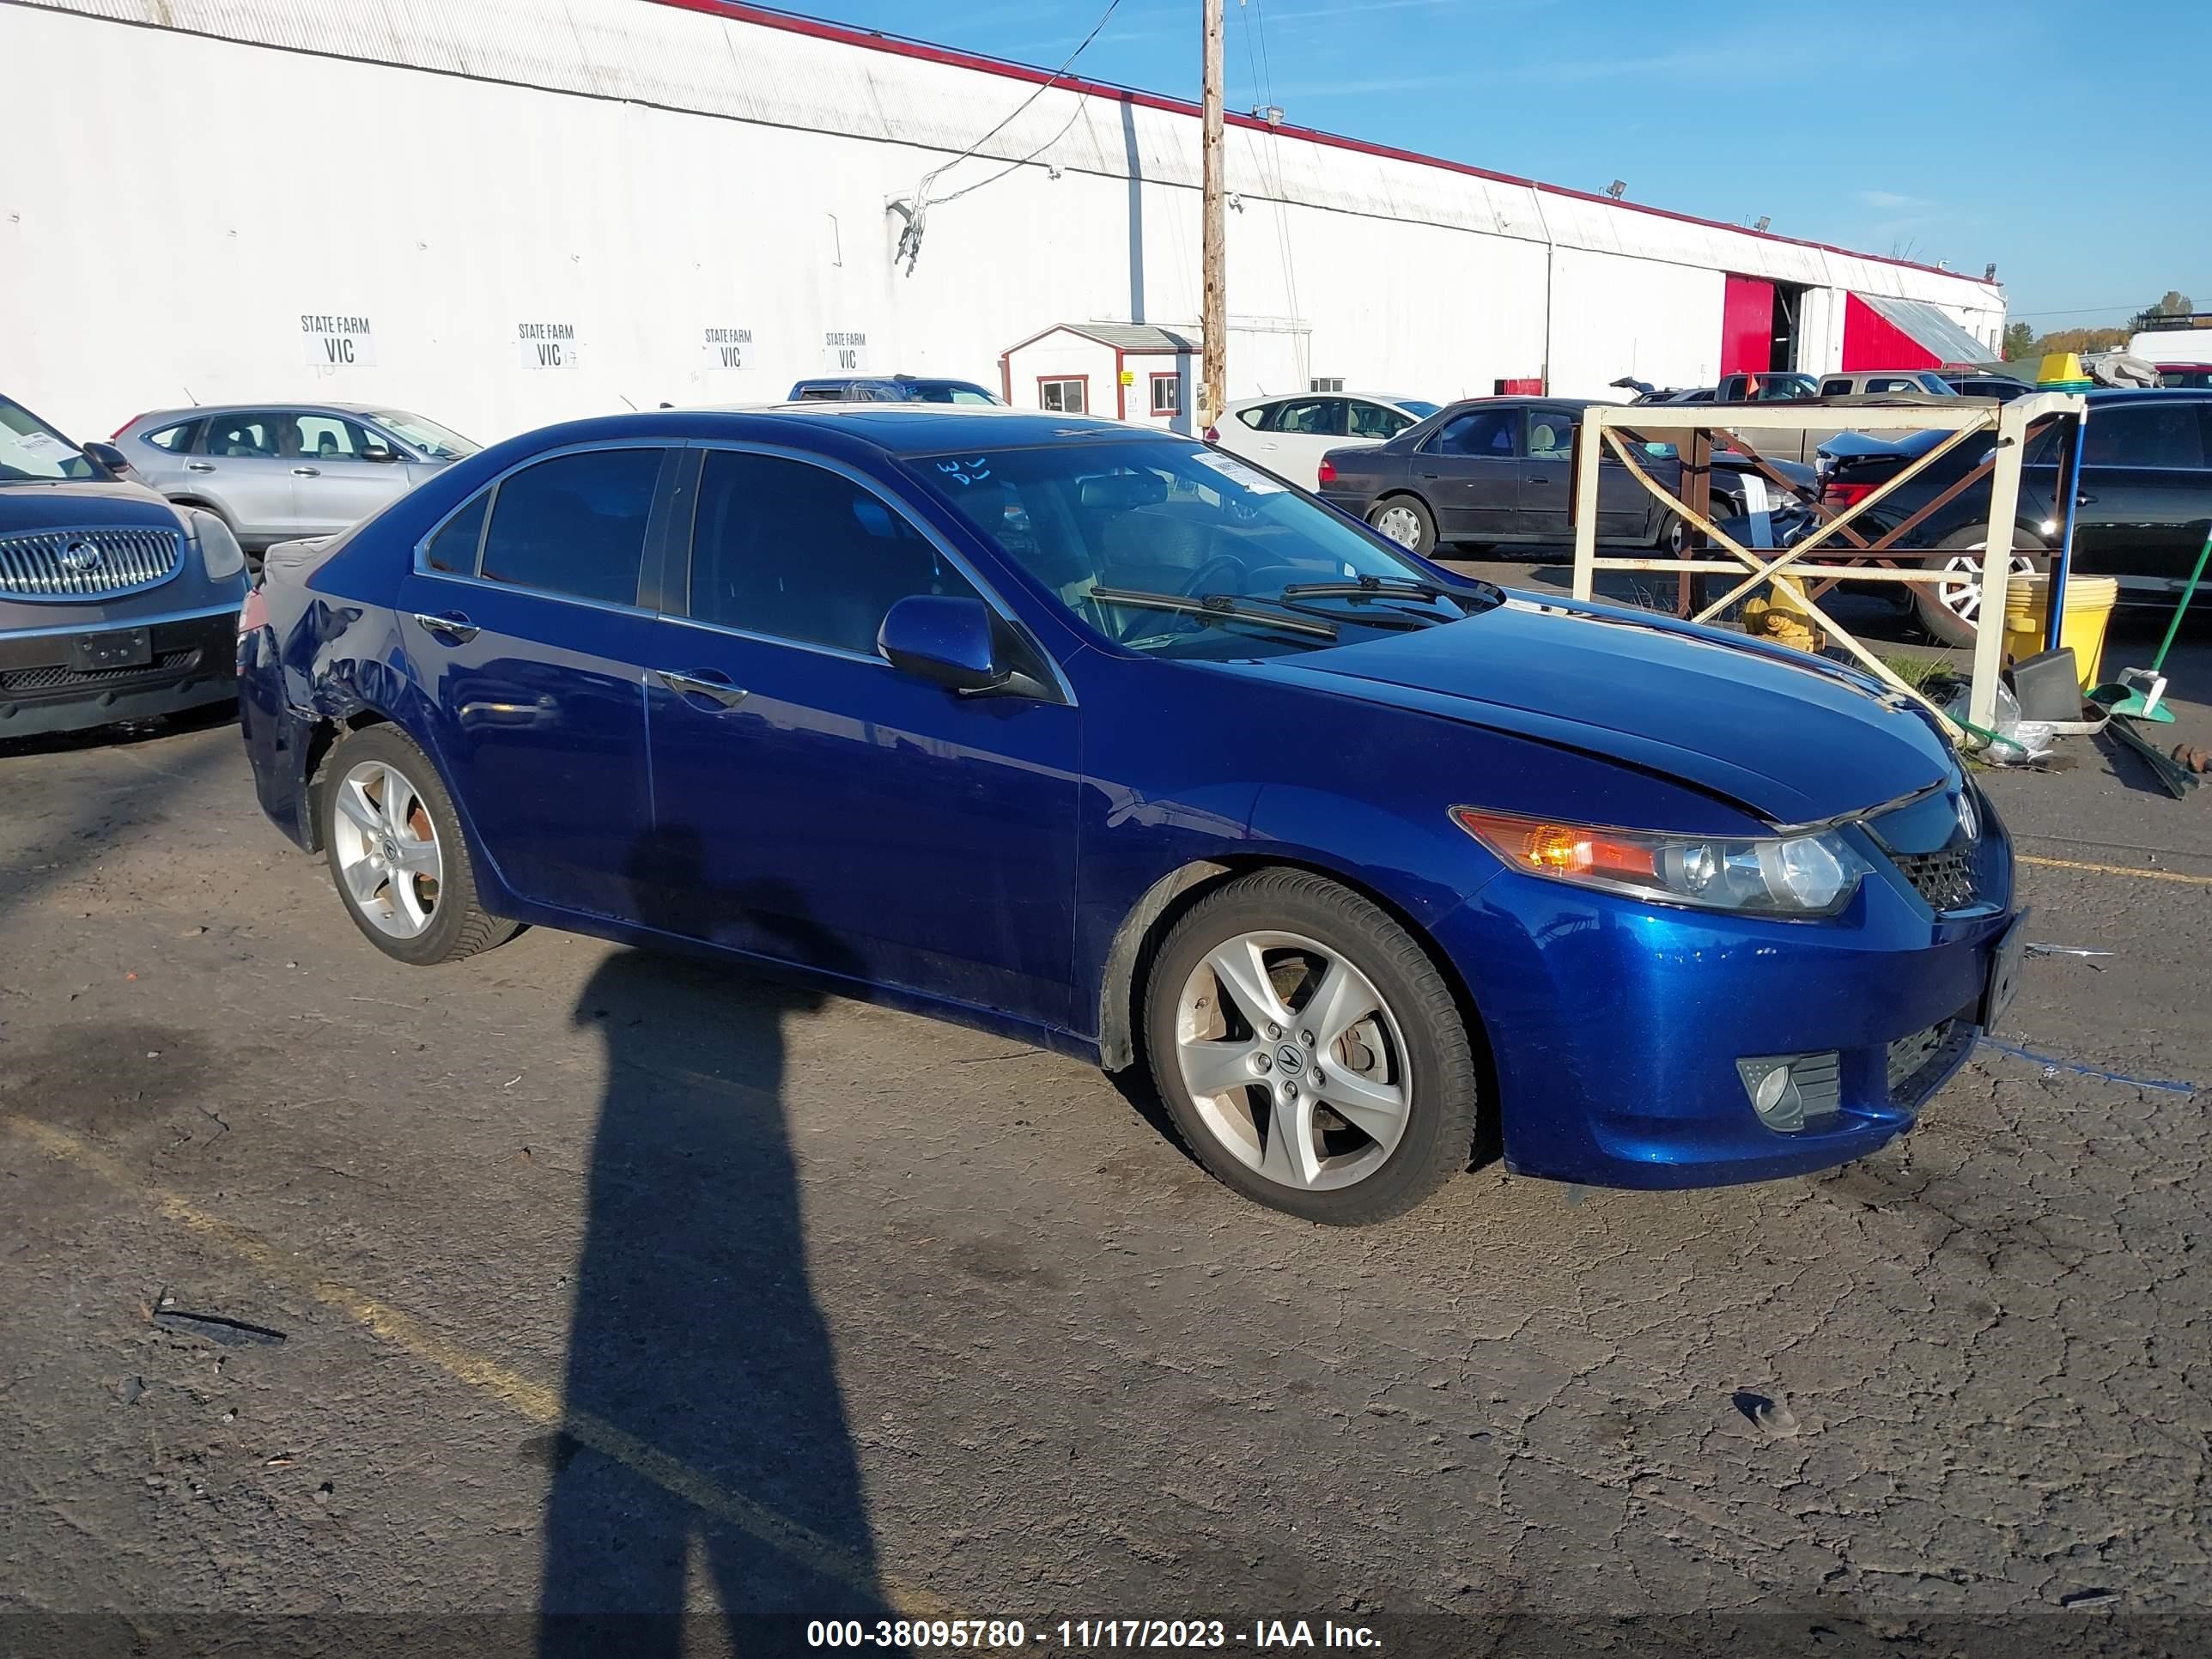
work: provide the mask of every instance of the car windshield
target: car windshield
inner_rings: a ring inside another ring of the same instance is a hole
[[[1486,590],[1474,586],[1443,591],[1433,572],[1400,556],[1386,543],[1254,467],[1184,439],[1038,447],[914,458],[906,465],[927,489],[965,519],[1097,631],[1130,648],[1166,656],[1240,658],[1307,649],[1383,630],[1455,621],[1485,605]]]
[[[457,460],[477,453],[480,446],[432,421],[413,414],[394,410],[372,410],[370,417],[432,459]]]
[[[64,437],[11,400],[0,397],[0,483],[35,481],[92,480],[108,477]]]

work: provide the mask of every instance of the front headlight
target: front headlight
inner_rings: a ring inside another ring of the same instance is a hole
[[[1835,832],[1760,838],[1729,839],[1658,834],[1583,825],[1458,806],[1451,812],[1455,821],[1515,871],[1663,902],[1740,913],[1797,918],[1832,916],[1846,904],[1869,866]]]
[[[193,538],[198,544],[206,574],[212,580],[225,580],[245,568],[246,560],[241,546],[222,518],[202,509],[188,508],[183,511]]]

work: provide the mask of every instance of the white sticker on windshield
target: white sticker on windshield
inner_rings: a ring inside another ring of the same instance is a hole
[[[64,457],[73,453],[68,446],[51,434],[41,431],[33,431],[15,434],[17,447],[25,453],[39,458]]]
[[[1230,456],[1208,449],[1200,449],[1192,458],[1254,494],[1279,493],[1285,487],[1261,472]]]

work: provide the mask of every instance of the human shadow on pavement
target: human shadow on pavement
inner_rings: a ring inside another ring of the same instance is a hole
[[[536,1443],[553,1474],[547,1502],[538,1651],[546,1656],[803,1651],[806,1620],[884,1616],[866,1508],[827,1326],[811,1291],[801,1200],[783,1103],[786,1022],[818,1008],[823,994],[738,969],[639,950],[610,955],[579,997],[573,1019],[599,1032],[607,1051],[604,1097],[590,1162],[587,1225],[574,1287],[562,1431]],[[769,932],[787,956],[836,971],[842,960],[786,890],[710,891],[697,836],[661,830],[638,843],[627,872],[646,922],[672,933]],[[687,1642],[685,1608],[695,1571],[710,1585],[726,1625],[718,1642],[696,1619]]]

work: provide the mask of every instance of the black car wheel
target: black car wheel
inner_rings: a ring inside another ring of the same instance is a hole
[[[1425,505],[1414,496],[1401,495],[1388,496],[1376,503],[1367,514],[1367,523],[1381,533],[1418,554],[1427,555],[1437,546],[1436,523]]]
[[[1987,538],[1985,528],[1970,527],[1953,533],[1923,559],[1923,568],[1954,573],[1956,580],[1914,586],[1914,604],[1923,627],[1939,642],[1951,647],[1971,647],[1975,641],[1982,611],[1981,571]],[[2047,567],[2047,553],[2039,549],[2034,554],[2015,550],[2010,565],[2013,577],[2039,574]]]

